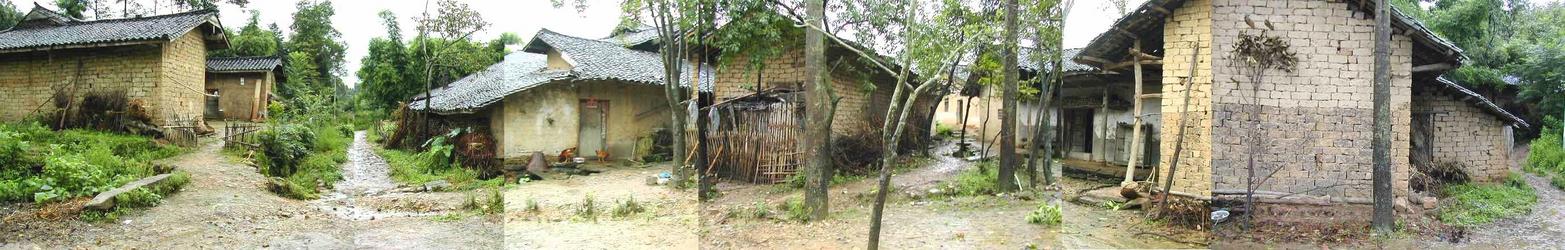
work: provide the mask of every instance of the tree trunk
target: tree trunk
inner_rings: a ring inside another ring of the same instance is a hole
[[[829,183],[834,173],[831,157],[832,151],[831,126],[835,105],[831,85],[826,79],[825,34],[820,29],[806,29],[805,48],[805,70],[809,89],[806,93],[807,134],[805,140],[806,154],[808,158],[805,162],[806,179],[805,206],[810,210],[811,220],[825,219],[829,213],[828,194]],[[824,0],[810,0],[806,2],[807,22],[814,27],[824,27]]]
[[[1375,20],[1375,51],[1373,109],[1373,128],[1372,145],[1373,169],[1372,176],[1374,205],[1373,206],[1372,227],[1377,234],[1389,234],[1393,229],[1394,221],[1391,158],[1390,148],[1392,135],[1391,114],[1389,103],[1391,87],[1390,82],[1389,62],[1391,28],[1389,24],[1390,14],[1386,1],[1377,1]]]
[[[665,96],[671,115],[669,128],[673,145],[671,150],[672,174],[671,182],[675,185],[685,185],[691,174],[686,163],[688,149],[686,142],[686,109],[680,88],[682,60],[683,39],[677,36],[674,26],[674,14],[670,7],[670,3],[665,1],[654,1],[652,7],[653,17],[658,24],[658,35],[664,41],[661,48],[664,71],[664,84]]]
[[[996,188],[998,192],[1012,192],[1018,189],[1015,179],[1015,171],[1017,166],[1016,143],[1015,133],[1017,125],[1018,103],[1017,99],[1018,79],[1017,50],[1018,43],[1017,20],[1018,5],[1017,0],[1007,0],[1006,4],[1005,25],[1005,39],[1002,51],[1002,55],[1004,75],[1003,100],[1000,136],[1001,143],[1000,158]]]

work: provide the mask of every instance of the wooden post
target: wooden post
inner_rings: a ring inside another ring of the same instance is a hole
[[[1124,181],[1121,182],[1122,186],[1134,181],[1134,171],[1140,162],[1139,157],[1142,146],[1141,140],[1142,134],[1141,130],[1143,122],[1141,111],[1143,103],[1143,88],[1142,84],[1143,78],[1143,69],[1139,55],[1141,51],[1141,44],[1138,38],[1134,41],[1132,57],[1134,76],[1134,81],[1133,110],[1131,111],[1133,116],[1133,124],[1128,163]]]

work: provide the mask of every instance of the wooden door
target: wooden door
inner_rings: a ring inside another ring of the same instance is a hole
[[[581,100],[579,112],[580,116],[578,138],[578,155],[590,159],[596,159],[600,150],[606,150],[607,112],[609,105],[608,101],[591,99]]]

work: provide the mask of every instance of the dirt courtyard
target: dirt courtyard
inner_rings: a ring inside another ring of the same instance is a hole
[[[952,148],[943,146],[932,159],[894,175],[892,179],[893,192],[887,198],[880,244],[884,249],[1004,249],[1049,248],[1056,244],[1057,229],[1025,222],[1026,216],[1042,202],[1054,196],[1035,193],[1001,196],[949,196],[927,195],[928,190],[941,188],[941,184],[974,164],[943,155]],[[876,180],[872,177],[831,186],[829,193],[831,214],[827,219],[805,223],[787,220],[787,211],[777,207],[790,199],[802,196],[802,190],[776,185],[723,182],[717,187],[722,196],[702,205],[702,249],[862,249],[867,243]],[[767,207],[767,216],[758,219],[754,214],[757,206]]]
[[[571,176],[523,183],[505,192],[506,210],[504,214],[505,249],[696,249],[699,241],[695,230],[700,223],[694,211],[697,205],[694,189],[678,190],[665,186],[647,185],[647,178],[669,170],[669,165],[657,164],[645,167],[607,166],[593,164],[584,168],[604,171],[587,176]],[[613,211],[621,202],[631,199],[644,208],[643,212],[620,217],[614,216]],[[585,200],[591,197],[595,212],[585,212]],[[536,210],[529,209],[529,203],[536,204]]]

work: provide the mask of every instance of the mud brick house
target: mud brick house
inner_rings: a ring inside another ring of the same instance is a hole
[[[489,133],[496,141],[496,157],[526,159],[536,152],[552,155],[576,147],[579,156],[597,160],[600,151],[612,159],[635,159],[639,140],[667,127],[671,118],[664,87],[662,58],[658,53],[641,49],[655,49],[645,32],[622,32],[608,38],[588,39],[542,30],[518,52],[507,55],[501,62],[431,92],[427,100],[420,95],[408,104],[412,110],[437,114],[443,119],[463,121]],[[703,86],[711,86],[711,67],[700,67]],[[689,75],[694,67],[687,63],[684,74]],[[693,80],[686,77],[682,86],[689,86]]]
[[[156,125],[198,125],[177,123],[199,123],[203,116],[207,50],[227,48],[227,40],[214,11],[199,11],[166,15],[120,19],[86,20],[74,19],[36,5],[14,28],[0,32],[0,120],[14,121],[55,112],[57,108],[53,97],[58,93],[77,102],[87,93],[124,92],[133,103],[141,103]]]
[[[810,110],[805,109],[806,76],[803,48],[803,32],[783,32],[798,35],[785,38],[776,45],[786,48],[780,54],[762,59],[759,66],[745,65],[751,55],[718,51],[709,56],[735,63],[720,66],[716,73],[713,92],[715,104],[703,110],[716,126],[708,130],[709,151],[717,175],[723,178],[762,183],[783,181],[794,174],[802,163],[804,120]],[[880,133],[896,82],[895,77],[876,68],[858,54],[839,43],[828,41],[826,52],[827,65],[831,65],[828,79],[838,100],[832,119],[832,134],[839,151],[850,151],[844,155],[858,155],[858,151],[879,150]],[[939,93],[925,93],[913,107],[907,121],[910,126],[906,126],[900,146],[904,150],[926,147],[933,112],[939,101]],[[887,58],[878,56],[868,60],[879,60],[890,67],[900,67]],[[861,166],[835,166],[840,169]]]
[[[206,118],[213,119],[240,120],[258,122],[264,121],[267,117],[267,106],[272,100],[272,90],[283,77],[280,57],[227,57],[225,58],[209,58],[206,63],[207,73],[205,89],[208,95],[206,110]]]
[[[1367,204],[1371,197],[1371,159],[1374,23],[1370,10],[1375,3],[1367,0],[1309,1],[1151,0],[1116,22],[1073,58],[1077,62],[1099,68],[1103,74],[1141,75],[1144,95],[1143,105],[1158,107],[1143,110],[1146,123],[1163,124],[1148,135],[1158,138],[1158,171],[1166,173],[1176,156],[1180,159],[1174,182],[1174,191],[1209,197],[1245,189],[1250,110],[1258,105],[1264,108],[1259,118],[1263,148],[1256,158],[1259,171],[1279,169],[1273,178],[1257,187],[1261,191],[1302,194],[1295,196],[1351,204]],[[1462,51],[1410,17],[1394,10],[1391,58],[1394,190],[1400,197],[1410,194],[1409,179],[1424,164],[1456,162],[1479,182],[1503,178],[1510,157],[1511,129],[1528,125],[1477,94],[1439,76],[1465,61]],[[1283,38],[1299,58],[1296,71],[1271,74],[1260,84],[1240,83],[1240,71],[1230,55],[1240,32],[1259,33],[1266,25],[1271,27],[1267,34]],[[1187,117],[1182,154],[1174,155],[1177,123]],[[1187,90],[1190,97],[1189,113],[1180,112]],[[1259,104],[1250,100],[1252,87],[1259,95]],[[1133,95],[1119,97],[1134,101]]]

